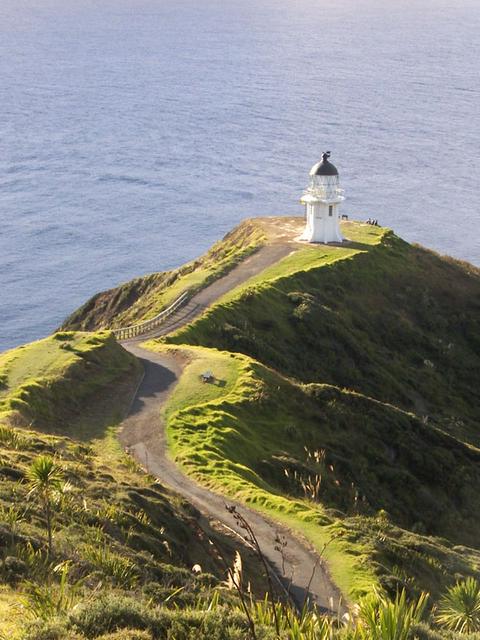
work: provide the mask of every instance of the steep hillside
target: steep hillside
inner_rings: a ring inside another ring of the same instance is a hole
[[[333,262],[325,250],[335,251],[334,247],[309,247],[295,253],[228,294],[196,321],[168,337],[167,341],[179,344],[185,343],[243,352],[284,373],[305,382],[323,382],[350,389],[414,412],[461,439],[480,446],[480,271],[471,265],[440,256],[423,248],[406,243],[388,231],[379,240],[378,244],[354,245],[355,252]]]
[[[186,290],[195,291],[200,289],[227,272],[262,245],[265,240],[265,232],[260,222],[253,220],[246,220],[212,247],[205,255],[173,271],[157,273],[138,278],[107,291],[95,295],[67,319],[62,326],[62,330],[94,330],[107,327],[114,328],[127,325],[153,317],[170,304]]]
[[[247,357],[203,349],[183,350],[189,363],[166,408],[169,440],[172,454],[188,473],[216,490],[240,498],[299,529],[320,549],[329,541],[326,552],[335,581],[352,596],[371,587],[372,574],[390,587],[400,584],[408,576],[417,578],[416,588],[428,589],[435,596],[453,577],[444,574],[444,565],[459,574],[477,573],[480,553],[457,545],[480,546],[477,522],[480,515],[480,453],[422,422],[412,415],[362,395],[327,385],[294,383]],[[199,373],[208,369],[216,375],[216,384],[202,384]],[[161,344],[149,342],[149,349],[166,349]],[[425,535],[448,538],[450,543]]]
[[[87,422],[88,415],[97,408],[99,394],[105,403],[108,396],[117,397],[118,388],[131,394],[142,370],[137,360],[122,348],[108,331],[94,334],[62,332],[46,338],[0,354],[0,420],[19,426],[29,426],[54,432],[67,432],[70,424],[81,421]]]

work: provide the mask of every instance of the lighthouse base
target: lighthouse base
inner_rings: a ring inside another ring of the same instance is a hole
[[[304,230],[300,238],[300,240],[312,243],[323,243],[325,244],[333,242],[342,242],[344,239],[340,231],[337,220],[323,220],[315,220],[313,226],[308,220]]]

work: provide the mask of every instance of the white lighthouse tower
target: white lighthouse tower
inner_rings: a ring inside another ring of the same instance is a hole
[[[344,200],[343,191],[339,185],[339,178],[337,168],[329,161],[330,151],[322,154],[322,160],[313,166],[309,174],[310,178],[309,186],[302,196],[301,201],[306,207],[306,225],[301,239],[310,242],[322,243],[339,242],[343,240],[340,230],[340,220],[339,205]]]

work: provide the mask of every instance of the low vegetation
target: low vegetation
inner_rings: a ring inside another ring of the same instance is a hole
[[[0,581],[2,585],[0,601],[4,606],[0,631],[21,634],[26,622],[35,629],[28,637],[58,637],[54,634],[43,636],[38,630],[44,623],[65,622],[69,616],[83,616],[80,612],[97,606],[97,602],[126,602],[146,610],[149,604],[176,606],[192,606],[210,599],[224,578],[223,564],[208,540],[212,539],[230,563],[238,545],[215,531],[198,526],[198,513],[187,503],[164,488],[134,465],[119,449],[115,457],[102,455],[92,446],[61,437],[4,426],[0,450]],[[255,589],[263,589],[261,578],[256,580],[249,555],[245,553],[245,566]],[[21,436],[21,447],[16,446],[14,438],[4,436],[8,430]],[[111,629],[104,620],[105,631],[114,631],[116,623]],[[202,569],[198,573],[191,571],[194,564]],[[101,636],[100,626],[94,633]]]

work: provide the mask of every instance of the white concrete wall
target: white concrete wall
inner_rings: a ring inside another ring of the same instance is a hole
[[[340,219],[339,204],[329,204],[321,202],[307,203],[307,216],[306,226],[301,238],[307,241],[312,242],[324,243],[333,242],[340,242],[344,239],[341,234],[339,224]],[[329,215],[329,207],[332,206],[332,215]]]

